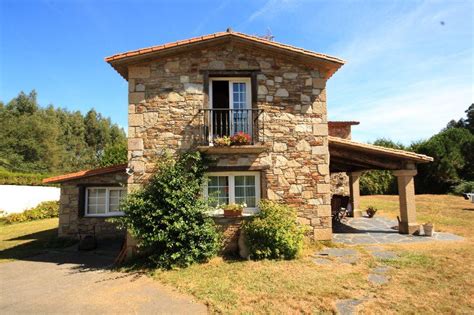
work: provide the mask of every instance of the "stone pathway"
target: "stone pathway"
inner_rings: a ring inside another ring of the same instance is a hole
[[[389,273],[392,267],[384,265],[382,261],[393,259],[397,259],[398,255],[394,251],[385,250],[378,246],[366,246],[365,248],[372,256],[378,260],[379,265],[371,270],[367,278],[368,282],[375,286],[381,286],[389,283],[390,279]],[[319,252],[315,253],[314,263],[320,265],[330,265],[334,263],[340,263],[357,264],[358,260],[360,257],[359,253],[356,249],[346,248],[327,248]],[[336,310],[338,314],[345,315],[355,314],[357,307],[371,298],[366,296],[361,298],[337,300],[336,303]]]
[[[351,245],[365,245],[364,247],[377,261],[377,266],[370,270],[367,280],[370,284],[376,287],[385,285],[390,282],[390,272],[393,268],[384,264],[384,261],[390,260],[398,258],[398,253],[384,249],[380,244],[391,244],[418,243],[432,241],[454,241],[463,240],[462,237],[449,233],[436,232],[432,237],[399,234],[397,229],[398,225],[397,221],[382,217],[368,218],[364,217],[362,218],[349,218],[342,224],[335,225],[334,229],[333,242]],[[353,265],[357,264],[360,257],[358,250],[351,248],[327,248],[319,252],[315,253],[313,260],[315,264],[323,266],[329,266],[332,264],[344,263]],[[361,305],[371,298],[368,296],[364,296],[359,298],[336,300],[336,310],[338,314],[346,315],[355,314],[357,307]]]
[[[462,237],[449,233],[435,232],[433,237],[408,235],[404,234],[399,234],[397,229],[398,225],[398,221],[382,217],[369,218],[363,217],[361,218],[349,218],[344,222],[334,226],[334,231],[333,240],[338,243],[353,245],[368,244],[406,243],[415,243],[431,241],[454,241],[463,240]]]

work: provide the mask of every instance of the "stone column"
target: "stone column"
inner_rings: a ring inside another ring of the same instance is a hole
[[[393,175],[397,177],[398,185],[398,189],[400,209],[399,232],[401,234],[414,234],[419,232],[419,226],[416,222],[416,209],[415,200],[414,177],[417,173],[416,169],[408,169],[406,170],[397,170],[393,172]]]
[[[353,216],[356,217],[361,217],[362,215],[362,211],[360,208],[360,190],[359,183],[360,177],[362,174],[362,172],[350,172],[349,175],[350,198],[350,201],[352,205],[353,212]]]

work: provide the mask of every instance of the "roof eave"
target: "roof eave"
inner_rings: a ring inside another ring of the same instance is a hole
[[[329,79],[341,66],[345,64],[344,60],[331,56],[308,51],[295,47],[279,43],[268,41],[244,34],[232,32],[225,33],[218,33],[201,37],[158,46],[155,46],[106,57],[105,61],[109,63],[119,74],[127,80],[128,75],[126,65],[130,63],[137,62],[167,54],[177,53],[182,50],[186,50],[199,45],[207,44],[224,40],[231,40],[235,39],[265,48],[279,50],[286,53],[313,59],[316,63],[328,65],[328,72],[327,79]]]

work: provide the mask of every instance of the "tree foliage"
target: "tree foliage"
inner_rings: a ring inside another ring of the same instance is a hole
[[[150,253],[149,258],[159,267],[164,268],[185,267],[197,262],[205,262],[216,254],[219,248],[220,238],[213,221],[206,213],[208,209],[206,201],[200,196],[203,183],[204,167],[199,152],[183,154],[176,159],[172,157],[165,157],[157,163],[157,171],[143,188],[129,195],[121,207],[125,214],[124,216],[115,220],[121,228],[127,229],[139,243],[140,247],[144,248]]]
[[[370,171],[364,172],[360,179],[360,186],[361,194],[365,195],[382,194],[397,194],[397,187],[396,178],[392,175],[391,171],[385,170],[372,170]],[[407,149],[400,143],[396,143],[388,139],[382,138],[377,140],[372,144],[376,145],[391,148],[405,150]]]
[[[101,160],[106,148],[110,146],[125,146],[126,138],[123,129],[112,123],[109,118],[104,118],[93,109],[87,112],[85,116],[78,111],[73,112],[63,109],[55,108],[51,105],[44,108],[38,105],[36,92],[32,91],[28,95],[23,92],[6,104],[0,105],[0,166],[10,171],[34,173],[54,173],[74,171],[80,169],[95,167],[102,163]]]

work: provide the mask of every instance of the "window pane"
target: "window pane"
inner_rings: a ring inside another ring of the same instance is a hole
[[[87,204],[88,202],[87,213],[90,214],[94,214],[105,213],[105,209],[106,205],[105,200],[106,193],[106,189],[104,189],[100,188],[100,189],[95,188],[93,189],[88,189],[88,199]]]
[[[218,184],[218,177],[216,176],[210,176],[208,177],[209,181],[208,185],[211,186],[217,186]]]
[[[237,186],[241,186],[245,185],[245,177],[243,176],[235,176],[235,185]]]
[[[226,176],[210,176],[209,178],[210,180],[208,186],[208,198],[210,202],[211,206],[215,206],[229,203],[229,178]]]
[[[249,186],[251,187],[247,186],[249,187],[245,187],[245,195],[247,196],[251,196],[251,197],[255,196],[255,186]]]
[[[254,197],[247,197],[246,199],[247,207],[256,207],[256,198]]]
[[[235,190],[235,195],[236,199],[238,197],[245,197],[245,187],[237,187],[236,185]]]
[[[235,196],[235,203],[246,203],[248,207],[252,207],[250,208],[256,207],[256,193],[255,176],[235,176],[235,190],[234,188]]]

